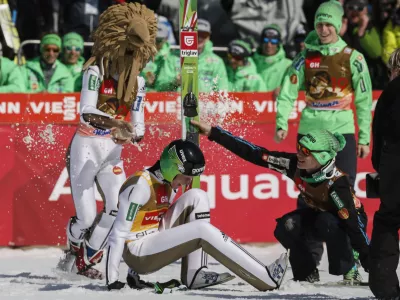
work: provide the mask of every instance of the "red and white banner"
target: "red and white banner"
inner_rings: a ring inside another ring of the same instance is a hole
[[[79,94],[63,95],[58,94],[18,95],[9,94],[0,96],[0,189],[2,193],[2,210],[0,210],[0,246],[53,245],[65,244],[65,227],[70,216],[74,215],[74,208],[70,192],[68,174],[65,165],[65,153],[78,123]],[[204,138],[200,141],[207,160],[206,170],[201,179],[202,188],[207,191],[212,209],[212,223],[226,233],[241,242],[274,242],[273,232],[276,218],[294,209],[298,192],[291,181],[281,174],[248,163]],[[244,137],[254,143],[272,150],[295,151],[298,111],[294,109],[288,137],[283,143],[278,145],[273,141],[275,112],[274,103],[269,93],[260,93],[248,94],[231,94],[236,110],[222,106],[230,101],[223,102],[219,105],[212,101],[203,101],[203,115],[209,116],[209,120],[217,119],[225,114],[224,127],[233,133]],[[180,113],[176,93],[148,93],[146,111],[147,128],[145,139],[140,143],[140,147],[126,146],[123,152],[124,165],[127,175],[154,163],[161,151],[171,140],[179,137],[180,127],[177,117]],[[372,226],[372,214],[378,207],[379,199],[365,199],[365,174],[372,171],[370,159],[359,159],[356,186],[356,192],[364,204],[369,217],[369,233]],[[101,209],[102,203],[98,195],[98,208]]]
[[[10,124],[14,123],[25,124],[76,124],[79,120],[79,93],[73,94],[0,94],[0,124]],[[224,119],[224,122],[255,123],[275,123],[276,103],[273,99],[272,93],[230,93],[226,95],[212,95],[200,94],[200,99],[201,117],[205,119],[216,120]],[[176,124],[180,116],[180,94],[173,92],[164,92],[160,93],[147,93],[146,97],[145,108],[146,122],[149,124]],[[304,93],[300,91],[299,96],[299,100],[295,101],[293,110],[290,116],[290,122],[298,122],[300,118],[300,113],[305,106]],[[373,94],[374,103],[373,108],[381,92],[375,90]]]

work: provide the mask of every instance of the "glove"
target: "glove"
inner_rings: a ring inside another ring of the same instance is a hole
[[[113,141],[117,144],[121,144],[130,143],[133,138],[135,138],[136,134],[135,136],[133,125],[131,123],[123,121],[118,121],[118,125],[112,128],[111,129],[111,134]]]
[[[110,284],[108,284],[108,289],[109,291],[114,290],[119,290],[123,288],[124,288],[125,284],[126,283],[121,282],[117,280],[117,281],[114,282]]]
[[[127,283],[130,288],[135,289],[151,288],[155,287],[153,286],[155,285],[149,282],[146,282],[140,279],[139,275],[131,269],[129,269],[128,272],[127,279]]]

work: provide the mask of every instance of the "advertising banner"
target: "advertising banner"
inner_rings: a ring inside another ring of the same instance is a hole
[[[63,95],[2,95],[0,102],[0,184],[3,205],[0,214],[0,246],[57,245],[65,245],[65,227],[70,216],[74,216],[74,209],[65,162],[66,151],[75,132],[78,121],[79,94]],[[239,242],[274,242],[273,232],[275,227],[275,219],[295,208],[298,191],[290,180],[279,173],[246,162],[202,136],[201,145],[206,157],[206,171],[201,177],[201,187],[208,193],[211,207],[211,220],[213,224]],[[217,114],[208,102],[204,102],[203,111],[210,105],[210,114],[202,113],[207,121],[220,125],[233,133],[270,150],[295,151],[298,111],[294,110],[288,138],[279,145],[272,140],[275,131],[274,118],[274,103],[270,94],[254,94],[236,95],[236,107],[240,110],[230,114],[221,107]],[[138,145],[125,146],[122,155],[127,176],[138,170],[151,165],[157,160],[163,148],[172,140],[180,136],[180,122],[175,121],[180,113],[176,95],[169,93],[149,94],[146,107],[146,134],[144,140]],[[373,170],[369,158],[358,160],[358,171],[355,189],[357,195],[364,204],[369,217],[368,229],[369,235],[372,225],[372,217],[379,204],[379,199],[365,199],[365,174]],[[98,209],[102,208],[103,203],[99,194],[96,194]],[[211,101],[213,106],[219,104]]]

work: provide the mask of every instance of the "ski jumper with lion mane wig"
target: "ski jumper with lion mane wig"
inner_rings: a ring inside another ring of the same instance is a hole
[[[69,221],[67,227],[67,235],[71,253],[76,255],[75,265],[77,273],[94,278],[102,278],[101,273],[92,268],[102,257],[109,233],[116,216],[119,190],[126,178],[121,157],[122,145],[139,141],[143,138],[145,131],[144,117],[145,81],[139,74],[148,61],[156,55],[155,39],[157,31],[157,22],[154,12],[137,3],[111,5],[100,17],[99,26],[92,35],[93,40],[92,57],[85,63],[80,103],[80,123],[71,143],[67,156],[67,166],[71,182],[71,187],[76,213]],[[104,209],[97,215],[95,193],[95,183],[104,201]],[[125,121],[130,111],[131,121]]]

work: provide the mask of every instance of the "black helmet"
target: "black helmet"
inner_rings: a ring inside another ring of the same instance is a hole
[[[203,173],[205,169],[205,159],[203,154],[200,148],[195,144],[189,141],[179,139],[172,142],[163,150],[160,160],[160,164],[161,172],[165,180],[169,182],[172,182],[176,175],[181,174],[191,176],[197,176]]]

